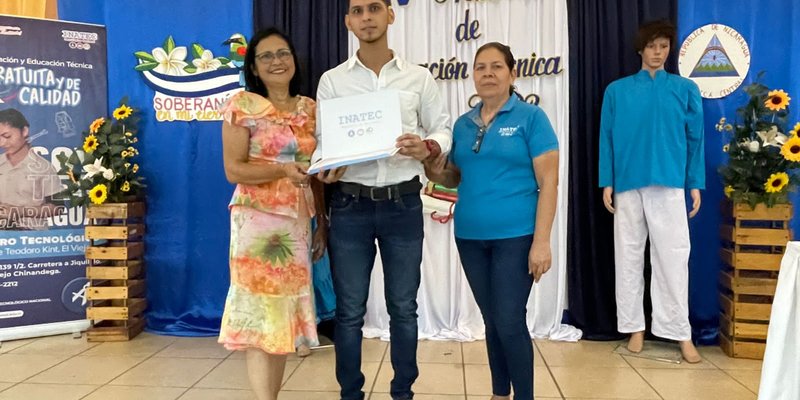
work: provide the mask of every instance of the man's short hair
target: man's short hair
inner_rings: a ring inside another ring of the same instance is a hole
[[[659,38],[667,38],[670,42],[670,48],[674,49],[677,38],[676,29],[673,23],[668,20],[658,20],[645,23],[639,27],[635,45],[637,53],[643,51],[647,44]]]
[[[22,130],[27,127],[29,127],[29,123],[23,114],[17,110],[13,108],[8,109],[0,110],[0,124],[6,124],[12,127],[17,129]]]
[[[391,0],[383,0],[383,1],[387,7],[391,7],[392,5],[392,4]],[[350,5],[348,0],[348,8],[347,12],[349,13],[349,9]]]

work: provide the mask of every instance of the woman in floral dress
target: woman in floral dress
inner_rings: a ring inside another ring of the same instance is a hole
[[[231,222],[230,261],[231,284],[226,301],[219,341],[231,350],[246,350],[247,367],[250,382],[259,400],[276,399],[281,385],[287,353],[293,353],[297,347],[318,345],[311,272],[311,242],[310,219],[322,201],[321,186],[316,180],[309,181],[306,171],[310,157],[315,148],[315,101],[299,95],[300,80],[296,73],[297,58],[288,37],[273,28],[256,33],[248,45],[244,68],[247,90],[232,97],[222,108],[225,120],[223,127],[224,165],[227,178],[237,185],[230,204]],[[314,257],[323,253],[327,227],[325,218],[319,218],[320,227],[314,237]]]

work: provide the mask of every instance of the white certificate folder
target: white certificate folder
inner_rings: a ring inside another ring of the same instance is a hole
[[[390,157],[397,153],[396,140],[402,133],[399,92],[394,90],[383,90],[375,92],[326,100],[322,100],[318,106],[321,127],[321,159],[313,163],[307,173],[312,174],[325,170]]]

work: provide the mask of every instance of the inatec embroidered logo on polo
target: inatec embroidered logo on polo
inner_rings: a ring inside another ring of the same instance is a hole
[[[515,126],[511,127],[505,127],[499,128],[499,134],[504,137],[513,136],[519,128],[519,126]]]

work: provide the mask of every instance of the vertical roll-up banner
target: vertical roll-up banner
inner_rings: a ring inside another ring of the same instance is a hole
[[[0,15],[0,341],[63,333],[76,333],[89,327],[85,317],[86,298],[85,257],[86,240],[84,236],[85,208],[69,206],[62,195],[64,176],[56,175],[60,165],[55,156],[82,147],[82,134],[94,119],[107,113],[107,44],[105,27],[101,26]]]

